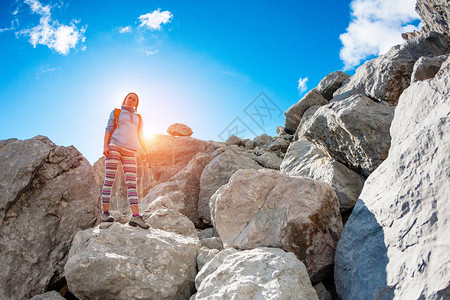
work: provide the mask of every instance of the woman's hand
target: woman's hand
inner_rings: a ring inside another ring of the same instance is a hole
[[[110,157],[111,155],[110,150],[108,146],[104,146],[104,150],[103,153],[106,157]]]

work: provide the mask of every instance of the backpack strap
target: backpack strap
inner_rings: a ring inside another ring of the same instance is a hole
[[[121,110],[116,108],[114,112],[114,124],[113,129],[111,133],[111,135],[113,134],[115,130],[118,126],[119,115],[120,115]]]

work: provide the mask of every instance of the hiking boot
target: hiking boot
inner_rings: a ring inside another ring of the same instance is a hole
[[[108,212],[102,212],[101,215],[101,221],[104,222],[114,222],[114,217],[110,214],[109,210]]]
[[[129,222],[129,225],[134,226],[134,227],[138,226],[144,229],[148,229],[150,227],[143,219],[142,215],[138,215],[140,216],[135,216],[137,217],[132,216]]]

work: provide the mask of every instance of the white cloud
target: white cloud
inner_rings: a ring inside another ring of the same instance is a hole
[[[399,0],[395,1],[389,0],[353,0],[351,4],[352,14],[352,20],[345,32],[339,36],[343,45],[340,51],[340,58],[345,63],[344,70],[351,69],[359,65],[361,61],[373,55],[380,55],[385,53],[393,46],[402,43],[401,33],[420,29],[408,23],[416,21],[419,17],[415,11],[415,6],[416,0]]]
[[[171,17],[172,19],[173,15],[170,11],[165,11],[161,12],[160,9],[159,9],[149,13],[139,16],[139,21],[140,19],[141,23],[138,27],[142,27],[144,26],[152,30],[160,30],[161,28],[161,24],[165,24],[171,22]]]
[[[50,10],[51,10],[50,5],[43,6],[38,0],[25,0],[24,3],[28,4],[32,12],[33,13],[41,15],[40,21],[39,25],[16,32],[16,36],[24,35],[29,37],[29,42],[35,47],[39,44],[44,45],[52,49],[61,54],[66,55],[70,52],[70,49],[75,47],[78,43],[82,43],[86,40],[84,34],[87,26],[76,28],[79,21],[73,20],[70,25],[61,24],[56,20],[52,21]]]
[[[131,26],[125,26],[127,27],[123,27],[118,31],[121,33],[126,33],[131,32]]]
[[[300,94],[304,93],[307,89],[307,84],[306,84],[308,80],[308,78],[303,78],[305,79],[299,78],[298,83],[298,89]]]

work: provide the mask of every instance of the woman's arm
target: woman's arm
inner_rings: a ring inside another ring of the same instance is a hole
[[[109,132],[105,132],[104,141],[104,149],[103,154],[108,157],[110,157],[110,151],[108,146],[110,141],[111,135],[111,133]]]

